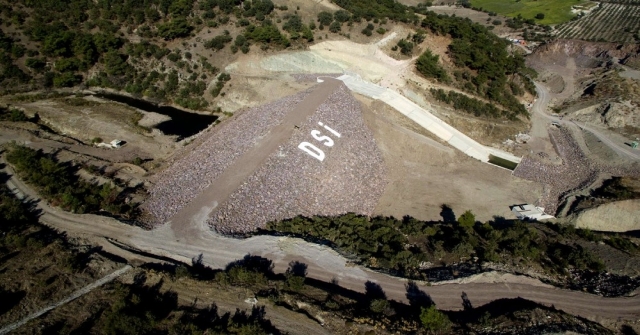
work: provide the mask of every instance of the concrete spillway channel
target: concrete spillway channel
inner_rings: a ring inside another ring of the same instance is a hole
[[[495,148],[490,148],[483,145],[474,140],[443,121],[431,113],[392,89],[385,88],[377,85],[350,74],[345,74],[335,79],[343,81],[348,88],[357,93],[379,100],[383,101],[427,130],[465,154],[486,163],[494,164],[495,160],[491,156],[517,164],[521,161],[521,158]]]

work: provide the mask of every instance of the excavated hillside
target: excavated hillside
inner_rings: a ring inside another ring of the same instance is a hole
[[[573,40],[558,40],[538,48],[527,60],[527,64],[540,72],[539,79],[545,83],[556,96],[551,102],[551,107],[556,112],[571,120],[603,128],[607,128],[630,139],[640,136],[640,118],[635,111],[639,108],[640,96],[640,47],[636,44],[599,43]]]

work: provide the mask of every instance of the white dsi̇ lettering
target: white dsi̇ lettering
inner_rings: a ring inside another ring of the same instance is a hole
[[[303,142],[299,144],[298,148],[306,152],[306,153],[322,162],[324,160],[325,156],[324,152],[320,149],[318,148],[314,145],[308,142]]]
[[[339,138],[341,137],[340,133],[339,133],[333,129],[325,125],[321,122],[318,122],[319,125],[324,127],[327,130],[337,137]]]
[[[312,130],[311,133],[312,137],[323,144],[328,147],[332,147],[334,144],[334,142],[330,137],[326,136],[320,136],[321,132],[317,130]]]

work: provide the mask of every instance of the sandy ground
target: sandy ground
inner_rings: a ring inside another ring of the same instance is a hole
[[[618,232],[635,231],[640,230],[640,200],[630,200],[620,201],[602,205],[592,209],[587,210],[580,214],[576,220],[576,227],[581,228],[587,228],[592,230]]]
[[[165,121],[171,120],[171,117],[157,113],[151,112],[140,112],[143,113],[143,118],[138,121],[138,124],[143,127],[146,127],[151,128]]]
[[[148,131],[136,123],[141,115],[145,126],[160,123],[165,117],[155,113],[144,113],[124,105],[93,98],[88,99],[80,98],[63,99],[42,100],[34,102],[19,103],[11,102],[14,106],[22,108],[27,116],[31,117],[37,113],[41,121],[59,134],[68,137],[72,143],[81,144],[73,140],[90,144],[94,138],[100,138],[105,142],[109,142],[115,138],[127,142],[124,146],[118,149],[95,148],[90,146],[75,145],[69,150],[79,152],[84,154],[103,158],[109,161],[129,161],[136,157],[157,159],[167,157],[176,149],[177,145],[173,137],[167,136],[156,130]],[[32,136],[32,142],[46,142],[45,140]],[[59,142],[63,138],[55,135],[48,136]]]
[[[439,142],[416,131],[414,123],[383,103],[360,97],[361,101],[370,106],[365,114],[365,120],[374,133],[387,165],[387,174],[390,181],[376,209],[376,214],[400,217],[407,215],[424,220],[441,220],[441,204],[448,204],[458,216],[467,210],[472,210],[478,220],[483,221],[490,220],[497,216],[512,218],[512,214],[509,209],[510,205],[534,202],[542,192],[541,187],[534,183],[511,176],[511,171],[502,169],[485,164],[468,157]]]

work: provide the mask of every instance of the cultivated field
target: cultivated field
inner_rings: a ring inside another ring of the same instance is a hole
[[[494,0],[471,0],[472,7],[477,7],[503,15],[513,17],[519,14],[526,19],[533,19],[539,13],[544,14],[544,19],[535,21],[540,24],[560,24],[568,21],[576,15],[571,12],[571,6],[583,3],[572,0],[526,0],[516,1]]]
[[[630,43],[635,42],[634,33],[637,34],[640,27],[640,1],[636,0],[621,0],[614,3],[601,3],[599,7],[595,9],[589,14],[578,20],[572,21],[557,27],[557,37],[569,39],[579,39],[591,41],[623,42]]]

